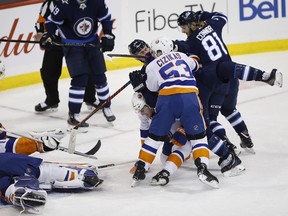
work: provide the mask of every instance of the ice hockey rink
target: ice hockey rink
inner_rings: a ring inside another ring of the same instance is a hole
[[[139,136],[139,123],[138,118],[131,106],[131,98],[134,91],[130,85],[112,100],[112,109],[117,119],[113,124],[107,123],[101,111],[97,113],[87,122],[91,125],[87,134],[77,134],[76,144],[76,150],[84,152],[88,150],[100,139],[103,147],[94,155],[99,159],[91,159],[59,151],[35,155],[49,161],[68,162],[87,162],[97,166],[113,163],[115,166],[99,170],[99,175],[105,182],[93,191],[77,193],[49,193],[47,203],[42,214],[46,216],[56,215],[85,216],[95,215],[102,216],[135,215],[139,216],[180,215],[207,216],[242,216],[246,215],[261,216],[267,216],[271,215],[284,216],[288,214],[287,202],[288,198],[288,142],[287,127],[288,119],[287,115],[288,105],[288,75],[287,71],[288,59],[288,52],[272,52],[260,54],[234,56],[232,60],[268,71],[275,67],[284,74],[283,88],[269,86],[263,83],[249,82],[241,83],[238,100],[238,108],[246,122],[250,133],[254,142],[256,154],[250,155],[242,151],[240,157],[247,170],[241,176],[227,178],[223,177],[217,164],[218,158],[211,153],[210,170],[220,180],[220,189],[212,189],[198,180],[195,167],[192,160],[187,161],[170,179],[170,183],[163,187],[149,185],[151,179],[162,167],[158,156],[146,177],[137,187],[131,188],[132,177],[129,171],[137,158],[140,145]],[[69,79],[62,79],[59,85],[61,101],[57,112],[41,114],[34,113],[34,106],[44,100],[44,89],[41,84],[0,92],[0,120],[7,130],[28,136],[28,131],[39,131],[60,128],[64,130],[68,127],[66,123],[68,108],[68,100]],[[107,74],[111,95],[128,81],[128,73],[138,68],[131,68],[114,71],[108,71]],[[240,139],[224,118],[220,116],[219,121],[225,126],[229,139],[240,149],[239,143]],[[0,215],[18,215],[20,211],[12,207],[0,205]],[[83,118],[91,112],[83,104],[81,117]],[[69,133],[62,141],[61,145],[67,147],[69,140]]]

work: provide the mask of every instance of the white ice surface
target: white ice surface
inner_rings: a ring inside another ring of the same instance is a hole
[[[47,203],[42,215],[99,216],[120,216],[134,215],[138,216],[181,215],[206,216],[242,216],[246,215],[261,216],[288,216],[288,142],[287,127],[288,119],[287,115],[288,105],[288,78],[287,68],[288,52],[274,52],[272,53],[237,56],[232,60],[269,71],[275,67],[284,73],[284,88],[273,87],[260,83],[253,82],[241,84],[238,101],[238,108],[246,122],[254,142],[256,155],[249,155],[242,152],[240,156],[246,169],[245,173],[239,177],[226,178],[222,176],[217,164],[218,158],[211,154],[210,167],[211,172],[218,177],[220,184],[220,189],[212,189],[200,182],[197,177],[195,166],[191,160],[186,162],[170,179],[170,183],[164,187],[154,187],[149,185],[151,178],[162,168],[158,156],[146,178],[138,187],[130,188],[132,177],[129,171],[137,157],[140,145],[138,128],[139,124],[137,116],[131,108],[132,87],[130,85],[112,100],[112,109],[117,118],[113,125],[107,123],[101,111],[88,120],[90,126],[88,134],[78,134],[76,150],[84,152],[93,146],[99,138],[102,142],[102,147],[96,155],[98,160],[89,159],[56,151],[38,156],[50,161],[73,162],[88,162],[97,166],[114,162],[116,166],[99,170],[99,174],[104,180],[103,185],[94,191],[82,193],[55,193],[49,194]],[[7,130],[27,135],[27,131],[34,131],[60,128],[65,129],[68,109],[67,103],[69,83],[69,79],[60,80],[59,86],[61,101],[58,112],[42,114],[35,114],[34,105],[44,100],[44,90],[41,84],[0,92],[0,120]],[[116,71],[109,71],[107,74],[111,95],[128,81],[128,73],[136,68],[132,68]],[[224,118],[220,117],[219,119],[227,129],[227,133],[232,142],[239,147],[239,138]],[[6,207],[0,206],[0,215],[18,215],[19,211],[12,207]],[[81,117],[85,117],[89,112],[84,104]],[[68,146],[69,134],[68,133],[61,145]]]

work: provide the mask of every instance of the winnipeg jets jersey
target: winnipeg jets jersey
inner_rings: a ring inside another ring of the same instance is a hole
[[[104,33],[108,33],[108,34],[112,32],[112,24],[111,15],[104,1],[105,0],[87,0],[83,3],[79,3],[75,0],[60,0],[56,2],[56,6],[52,13],[48,18],[46,22],[47,33],[54,34],[56,30],[56,25],[59,29],[60,35],[65,42],[89,42],[93,41],[98,37],[97,32],[98,26],[98,22],[102,23]]]
[[[227,48],[222,38],[222,31],[224,26],[227,22],[227,18],[224,14],[216,12],[212,13],[206,12],[204,11],[201,16],[201,20],[206,20],[207,25],[202,28],[195,31],[192,35],[187,38],[186,43],[189,45],[190,49],[188,52],[192,53],[200,57],[200,63],[204,66],[211,62],[220,61],[220,60],[225,61],[232,61]]]
[[[194,92],[198,92],[196,85],[196,81],[193,75],[193,72],[197,71],[199,66],[197,62],[193,59],[182,53],[178,52],[170,52],[170,53],[162,55],[155,59],[147,65],[146,70],[147,77],[146,84],[147,88],[151,91],[155,92],[159,91],[159,95],[168,95],[185,93]]]

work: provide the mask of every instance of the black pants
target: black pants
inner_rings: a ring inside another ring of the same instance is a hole
[[[41,76],[45,90],[46,97],[45,102],[48,105],[54,105],[59,103],[60,102],[58,89],[58,81],[61,75],[62,69],[63,58],[64,56],[62,48],[58,47],[52,47],[49,49],[45,50],[42,64],[42,68],[40,70]],[[84,101],[92,104],[96,101],[95,94],[95,88],[93,82],[89,79],[88,83],[85,90]]]

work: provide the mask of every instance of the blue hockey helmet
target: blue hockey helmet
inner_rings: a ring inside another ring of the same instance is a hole
[[[179,15],[177,22],[178,26],[180,26],[190,24],[193,22],[197,22],[196,23],[200,21],[197,18],[196,20],[195,12],[191,11],[185,11]]]

